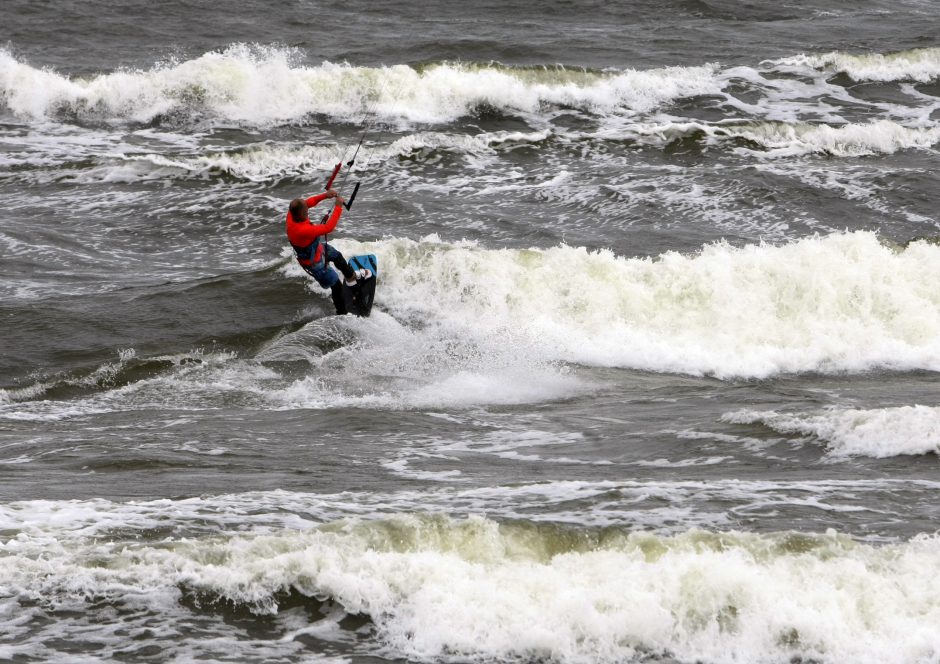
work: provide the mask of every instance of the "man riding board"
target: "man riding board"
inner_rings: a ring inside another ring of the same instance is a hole
[[[354,287],[358,284],[358,280],[367,280],[372,277],[371,271],[364,268],[357,271],[350,266],[341,253],[329,244],[327,235],[335,229],[344,209],[344,199],[332,188],[324,193],[306,199],[298,198],[291,201],[286,221],[286,231],[290,242],[296,253],[298,262],[322,287],[331,289],[332,298],[338,315],[346,313],[346,309],[340,279],[336,272],[329,266],[330,261],[342,272],[347,286]],[[309,209],[328,199],[334,199],[334,206],[331,212],[324,216],[319,224],[312,223],[308,215]]]

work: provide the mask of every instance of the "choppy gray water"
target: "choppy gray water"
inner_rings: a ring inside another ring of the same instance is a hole
[[[937,212],[940,164],[940,16],[933,2],[663,3],[413,4],[121,3],[11,0],[0,8],[0,657],[13,661],[442,661],[923,662],[940,660],[940,608],[937,452],[940,441],[940,250]],[[320,191],[333,164],[348,155],[364,128],[370,129],[353,173],[363,190],[333,241],[344,253],[376,253],[381,267],[376,309],[369,319],[331,317],[329,299],[292,261],[282,225],[288,200]]]

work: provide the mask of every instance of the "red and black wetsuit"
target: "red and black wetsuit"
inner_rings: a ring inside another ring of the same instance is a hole
[[[309,218],[296,222],[289,210],[286,219],[286,230],[289,240],[297,255],[298,261],[304,269],[312,274],[313,270],[326,268],[326,235],[334,230],[343,211],[343,205],[335,205],[325,224],[314,224]],[[312,208],[329,197],[324,193],[306,199],[307,208]],[[341,265],[337,263],[338,267],[346,274]]]

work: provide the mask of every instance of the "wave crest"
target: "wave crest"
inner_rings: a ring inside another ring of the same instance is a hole
[[[883,458],[905,455],[920,455],[940,452],[940,408],[917,405],[870,410],[848,409],[833,409],[825,413],[816,415],[787,414],[774,412],[743,411],[725,414],[722,419],[727,422],[744,424],[761,423],[780,433],[788,435],[793,434],[818,437],[830,445],[834,454]]]
[[[773,66],[785,68],[809,68],[830,73],[844,73],[855,81],[869,82],[913,81],[925,83],[935,80],[940,76],[940,47],[915,49],[889,54],[870,53],[866,54],[853,54],[838,52],[810,55],[803,54],[767,62]]]
[[[353,244],[352,252],[376,252],[384,269],[380,305],[397,318],[421,320],[471,336],[492,339],[503,335],[539,352],[549,360],[727,377],[764,377],[780,373],[857,371],[876,367],[940,369],[940,298],[934,286],[940,279],[940,248],[920,241],[900,251],[884,246],[873,233],[857,232],[804,239],[781,246],[761,244],[736,248],[722,241],[708,246],[695,256],[670,252],[653,259],[626,259],[609,252],[564,246],[542,250],[485,250],[471,243],[447,244],[431,237],[419,242],[397,239],[371,244]]]
[[[908,127],[889,120],[880,120],[867,123],[853,123],[837,126],[801,123],[767,122],[736,124],[675,123],[643,124],[630,128],[627,133],[635,133],[637,140],[644,143],[655,142],[668,144],[676,141],[701,140],[710,145],[721,145],[729,142],[739,144],[735,151],[757,156],[785,157],[820,154],[842,157],[857,157],[880,154],[889,154],[908,149],[928,149],[940,142],[940,128]]]
[[[936,652],[934,622],[940,591],[934,570],[940,561],[940,543],[935,536],[881,546],[861,544],[832,532],[824,535],[688,532],[670,537],[610,527],[599,531],[525,522],[506,525],[480,516],[461,519],[420,515],[397,515],[378,521],[335,522],[312,530],[224,533],[213,537],[142,539],[132,523],[102,539],[71,537],[61,529],[41,533],[32,522],[5,560],[0,579],[16,596],[38,600],[44,606],[72,605],[76,611],[102,600],[121,608],[157,612],[183,622],[192,617],[180,609],[180,598],[195,594],[204,610],[217,602],[244,606],[259,614],[275,613],[288,593],[335,602],[347,613],[370,616],[376,638],[398,656],[426,660],[454,657],[490,661],[549,660],[562,663],[627,661],[650,656],[709,662],[805,659],[897,663],[930,659]],[[332,625],[342,616],[324,620],[325,625],[288,623],[282,642]],[[72,503],[69,510],[107,511],[107,503]]]
[[[297,65],[298,54],[291,49],[240,44],[187,61],[162,64],[148,70],[128,70],[73,79],[19,62],[7,51],[0,51],[0,97],[4,106],[18,116],[34,119],[63,115],[81,118],[149,122],[164,115],[211,116],[248,125],[267,125],[302,122],[309,114],[322,114],[343,120],[358,121],[367,112],[380,120],[436,123],[450,121],[485,107],[508,113],[536,113],[545,105],[600,111],[645,112],[684,96],[716,92],[715,66],[675,67],[646,71],[595,72],[558,68],[516,68],[495,64],[438,63],[418,68],[402,65],[373,68],[325,62],[318,66]]]

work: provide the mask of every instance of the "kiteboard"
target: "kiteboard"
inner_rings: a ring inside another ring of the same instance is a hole
[[[364,268],[370,270],[373,275],[368,279],[359,279],[354,286],[347,285],[343,280],[342,291],[344,311],[337,311],[341,314],[348,313],[367,318],[370,314],[374,299],[378,274],[377,259],[374,254],[354,256],[348,260],[349,265],[356,271]]]

